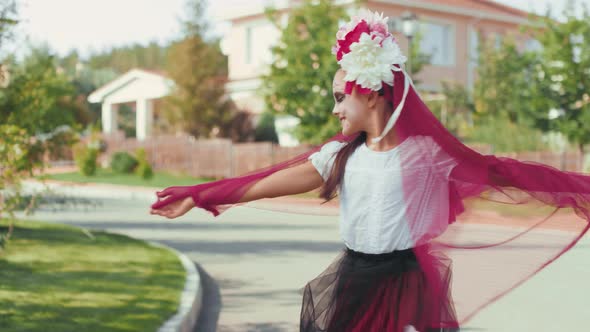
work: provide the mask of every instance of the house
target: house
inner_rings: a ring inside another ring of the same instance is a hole
[[[487,0],[370,0],[362,6],[368,9],[381,12],[395,22],[399,22],[404,13],[411,12],[417,16],[422,35],[420,46],[421,51],[432,55],[430,64],[425,66],[416,78],[422,83],[417,87],[423,91],[435,93],[441,90],[441,81],[450,80],[471,88],[475,80],[477,61],[477,51],[481,35],[495,39],[498,45],[504,35],[518,30],[519,25],[526,24],[529,13]],[[221,45],[228,57],[229,73],[228,92],[238,107],[260,114],[264,109],[264,104],[257,91],[261,84],[260,76],[265,72],[272,61],[272,55],[270,49],[280,38],[280,31],[274,27],[264,14],[264,7],[271,4],[283,14],[283,21],[286,22],[289,9],[300,1],[249,1],[242,6],[233,6],[224,10],[222,15],[218,15],[218,19],[229,23]],[[407,55],[408,41],[399,30],[393,32],[403,51]],[[350,15],[355,14],[354,1],[348,0],[335,1],[347,7]],[[526,45],[534,46],[534,41],[530,40]]]
[[[174,85],[173,81],[164,75],[158,72],[140,69],[133,69],[118,77],[91,93],[88,98],[89,103],[101,103],[102,107],[101,116],[103,133],[110,134],[117,132],[118,128],[118,110],[120,105],[131,104],[131,108],[135,114],[135,126],[136,138],[141,141],[151,136],[154,122],[154,106],[158,104],[158,100],[168,95]]]

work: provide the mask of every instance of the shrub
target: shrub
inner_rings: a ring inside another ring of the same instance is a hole
[[[259,142],[262,141],[268,141],[278,143],[278,138],[275,127],[274,122],[275,122],[275,118],[273,114],[269,112],[265,112],[261,114],[261,115],[255,131],[255,141]]]
[[[96,174],[97,167],[98,149],[93,147],[89,147],[81,144],[74,147],[74,155],[75,161],[80,173],[85,176],[92,176]]]
[[[151,179],[153,176],[153,171],[151,166],[148,160],[147,161],[147,156],[145,151],[142,147],[136,151],[136,156],[138,163],[138,165],[135,171],[139,176],[146,180]]]
[[[117,152],[112,155],[110,167],[115,173],[126,174],[130,174],[135,170],[138,165],[138,160],[130,154],[126,152]]]

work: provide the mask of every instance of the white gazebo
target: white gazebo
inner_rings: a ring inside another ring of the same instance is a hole
[[[107,134],[114,133],[117,129],[117,109],[113,106],[117,104],[134,102],[136,114],[136,136],[138,140],[143,140],[151,135],[151,131],[153,118],[153,100],[167,96],[171,91],[174,84],[172,80],[161,74],[140,69],[133,69],[96,90],[89,95],[88,100],[91,103],[102,103],[102,109],[101,115],[103,132]]]

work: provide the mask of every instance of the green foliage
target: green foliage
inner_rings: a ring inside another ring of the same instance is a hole
[[[590,16],[586,7],[581,13],[575,12],[572,5],[563,11],[564,22],[559,22],[552,19],[550,13],[543,17],[536,19],[536,24],[522,30],[540,41],[542,50],[534,52],[520,52],[513,39],[506,38],[500,47],[496,49],[488,43],[482,43],[479,60],[478,75],[474,93],[475,113],[475,125],[479,127],[478,137],[497,141],[495,145],[501,147],[506,137],[510,137],[516,151],[524,146],[533,149],[537,144],[539,133],[553,130],[563,133],[570,141],[578,144],[581,151],[590,141],[590,45]],[[511,125],[516,128],[513,135],[493,135],[494,130],[510,131]],[[550,110],[556,114],[556,118],[550,118]],[[499,125],[487,127],[491,122]]]
[[[474,93],[475,112],[478,117],[503,117],[514,123],[518,123],[532,127],[541,127],[542,119],[546,118],[547,110],[535,107],[536,94],[532,92],[530,85],[531,77],[534,73],[533,69],[538,62],[534,54],[519,51],[514,39],[507,36],[499,48],[494,47],[493,40],[486,40],[481,43],[478,70],[478,79],[475,84]]]
[[[11,219],[14,218],[14,211],[19,203],[20,181],[23,175],[23,171],[24,165],[27,165],[28,145],[28,141],[25,130],[13,125],[0,124],[0,218],[2,218],[4,213],[8,215]],[[5,233],[0,233],[0,249],[4,247],[11,235],[11,229]]]
[[[268,141],[278,143],[278,137],[276,132],[274,123],[275,119],[273,114],[270,112],[265,112],[261,114],[261,115],[255,131],[255,141]]]
[[[42,170],[44,166],[43,155],[58,153],[78,139],[72,129],[75,125],[76,114],[77,110],[71,99],[72,87],[64,77],[57,72],[54,62],[54,58],[47,49],[39,48],[33,50],[20,63],[12,59],[10,65],[10,79],[7,86],[0,88],[0,189],[0,211],[12,217],[15,209],[20,203],[20,182],[23,177],[32,175],[34,170]],[[5,22],[1,20],[4,14],[1,4],[0,9],[0,29],[6,29]],[[7,233],[2,235],[3,243],[10,237],[11,227]],[[4,31],[0,31],[0,41],[2,40]]]
[[[128,186],[145,186],[162,187],[191,184],[195,184],[213,181],[213,178],[200,178],[187,175],[177,174],[172,174],[164,172],[154,172],[154,177],[148,180],[143,179],[135,174],[123,174],[115,173],[109,168],[98,168],[96,175],[90,178],[82,175],[77,172],[62,173],[56,174],[48,174],[45,178],[60,181],[64,181],[82,183],[101,183],[114,184]]]
[[[331,89],[333,77],[338,68],[335,57],[331,51],[339,25],[339,21],[347,19],[344,9],[327,0],[312,1],[306,0],[301,6],[293,9],[290,13],[287,26],[282,29],[280,21],[280,15],[275,11],[269,10],[267,14],[273,21],[278,29],[282,30],[280,42],[273,48],[274,62],[270,67],[270,73],[263,77],[263,86],[266,106],[268,110],[278,114],[286,114],[300,118],[300,123],[293,134],[301,141],[312,143],[320,143],[337,133],[340,129],[340,124],[331,113],[333,106],[333,100],[331,96]]]
[[[214,40],[210,41],[205,39],[204,19],[203,15],[205,7],[203,1],[193,0],[189,3],[192,11],[192,20],[185,23],[186,34],[185,38],[172,44],[168,56],[167,73],[175,83],[175,89],[165,101],[166,105],[164,115],[172,127],[180,129],[196,137],[208,137],[217,136],[233,119],[233,105],[230,100],[226,98],[224,85],[227,79],[227,59],[221,52],[218,41]]]
[[[443,92],[445,96],[440,115],[441,121],[454,133],[470,142],[491,144],[496,152],[535,150],[546,148],[542,140],[542,132],[547,130],[547,108],[542,107],[539,94],[531,79],[539,62],[538,57],[533,53],[520,51],[515,40],[510,36],[505,36],[501,45],[496,47],[493,40],[483,40],[480,45],[477,70],[478,74],[472,96],[462,85],[443,83]]]
[[[420,84],[420,80],[414,77],[423,69],[425,65],[429,64],[431,60],[432,54],[426,54],[421,52],[420,46],[423,36],[423,32],[418,29],[415,34],[412,41],[410,49],[408,58],[411,59],[410,63],[412,80],[416,86]]]
[[[0,47],[3,45],[4,41],[10,39],[12,32],[13,27],[18,23],[17,16],[17,8],[15,0],[2,0],[0,3]]]
[[[139,163],[137,159],[127,152],[121,151],[113,154],[110,165],[111,169],[116,173],[125,174],[129,174],[134,172]]]
[[[69,100],[73,93],[73,86],[67,81],[66,77],[57,73],[54,56],[47,49],[39,48],[32,50],[22,63],[16,64],[11,74],[11,81],[7,88],[0,91],[0,123],[11,124],[18,126],[26,130],[29,135],[33,135],[51,132],[60,125],[74,125],[76,117],[74,107],[70,107]]]
[[[132,137],[136,137],[136,111],[132,108],[130,104],[119,104],[117,111],[117,129],[123,131],[126,138]]]
[[[137,169],[136,167],[135,173],[137,174],[143,179],[147,180],[153,178],[154,175],[153,170],[149,162],[146,154],[145,149],[141,148],[136,151],[136,158],[138,162]]]
[[[80,144],[74,147],[74,155],[75,161],[80,173],[85,176],[91,176],[95,175],[97,168],[98,149],[94,147],[90,147],[84,144]]]
[[[115,71],[116,73],[121,74],[135,68],[164,69],[166,66],[166,60],[168,49],[167,45],[163,46],[154,41],[146,45],[136,44],[119,47],[114,47],[106,51],[90,55],[87,62],[88,66],[92,69],[97,70],[109,68]],[[71,71],[75,71],[76,61],[71,61],[78,56],[69,53],[70,58],[64,58],[64,64],[69,63],[67,67]]]
[[[578,144],[581,151],[590,141],[590,17],[588,7],[584,6],[582,11],[576,11],[571,1],[561,15],[566,19],[562,22],[556,21],[547,16],[540,19],[541,29],[532,32],[543,47],[539,55],[540,62],[536,68],[537,70],[531,82],[536,86],[540,100],[547,111],[552,108],[560,111],[561,116],[549,122],[549,127],[562,133],[571,141]]]
[[[487,117],[480,119],[476,125],[465,129],[466,142],[481,143],[491,144],[494,153],[503,152],[538,151],[548,148],[542,138],[542,133],[540,130],[528,127],[524,125],[515,123],[502,116],[496,116],[494,117]]]
[[[28,153],[28,141],[25,129],[23,129],[13,125],[0,124],[0,178],[0,191],[17,182],[19,174],[22,170],[24,164]]]
[[[428,107],[449,131],[458,137],[465,137],[469,128],[473,126],[473,122],[472,115],[474,111],[474,106],[470,95],[466,88],[460,84],[451,82],[443,81],[441,95],[435,95],[436,98],[425,98]]]

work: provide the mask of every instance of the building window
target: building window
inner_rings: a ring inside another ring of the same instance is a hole
[[[249,65],[252,61],[252,27],[247,27],[246,30],[246,38],[245,57],[245,63]]]
[[[422,53],[431,55],[431,65],[448,66],[453,66],[455,63],[454,59],[455,39],[453,35],[454,29],[450,24],[445,24],[429,22],[420,22],[420,28],[421,38],[420,49]]]

